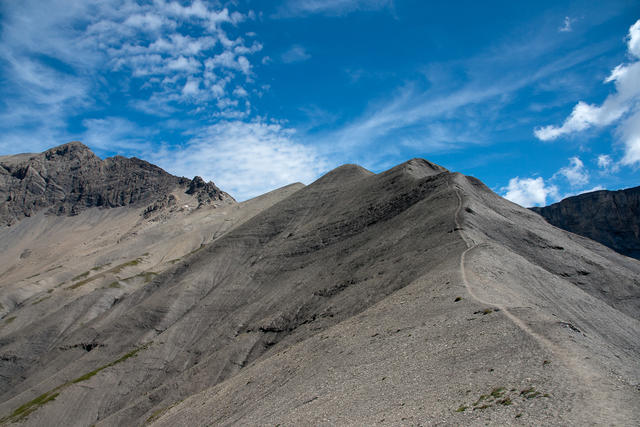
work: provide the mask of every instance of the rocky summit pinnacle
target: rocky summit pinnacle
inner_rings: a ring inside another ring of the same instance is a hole
[[[10,225],[41,211],[51,214],[64,215],[74,215],[87,208],[94,207],[110,208],[149,203],[154,203],[157,208],[157,201],[167,200],[171,191],[180,191],[197,196],[199,205],[217,202],[233,201],[232,197],[215,186],[212,182],[206,183],[199,176],[192,180],[171,175],[160,168],[140,159],[117,156],[102,160],[81,142],[70,142],[37,154],[22,154],[0,157],[0,225]]]

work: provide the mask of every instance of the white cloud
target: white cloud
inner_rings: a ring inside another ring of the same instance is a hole
[[[195,79],[189,78],[185,84],[182,90],[182,94],[186,96],[194,96],[198,94],[199,92],[199,86],[200,82],[199,79]]]
[[[251,122],[229,121],[216,124],[199,131],[181,150],[166,150],[149,154],[156,164],[175,174],[191,177],[195,171],[208,180],[213,180],[221,188],[240,200],[244,200],[297,181],[308,183],[317,178],[327,168],[327,163],[313,148],[295,141],[293,130],[284,128],[280,125],[261,122]]]
[[[619,163],[617,163],[612,159],[610,155],[606,154],[602,154],[597,157],[597,164],[602,173],[606,174],[618,172],[619,168]]]
[[[559,196],[557,186],[545,184],[543,177],[531,178],[522,178],[516,177],[509,180],[509,185],[501,190],[505,191],[503,197],[524,207],[538,206],[542,206],[546,205],[548,196],[553,200],[557,200]]]
[[[575,20],[569,17],[570,16],[565,16],[563,23],[563,24],[558,30],[558,31],[563,32],[571,32],[572,30],[572,24],[574,21]]]
[[[625,165],[631,165],[640,163],[640,112],[640,52],[640,19],[630,27],[627,39],[627,46],[630,57],[634,58],[635,62],[617,65],[605,80],[605,83],[614,83],[616,91],[608,96],[601,105],[588,104],[582,101],[578,102],[570,115],[561,126],[550,125],[534,129],[534,133],[537,138],[544,141],[553,140],[565,135],[586,130],[591,127],[601,127],[610,125],[618,122],[618,133],[622,136],[626,151],[621,163]]]
[[[132,107],[141,106],[145,112],[153,114],[153,110],[145,105],[165,103],[156,110],[161,113],[171,109],[170,104],[179,102],[183,108],[187,105],[209,104],[214,107],[216,90],[207,90],[217,83],[217,79],[205,78],[207,71],[202,65],[207,58],[223,55],[228,58],[224,77],[232,80],[241,78],[246,82],[251,70],[251,56],[263,48],[257,40],[247,45],[242,38],[230,37],[227,28],[234,30],[236,25],[246,19],[242,14],[213,6],[200,0],[185,2],[158,0],[151,2],[138,2],[130,0],[96,0],[78,1],[56,0],[27,0],[3,5],[3,30],[0,36],[0,59],[8,69],[6,86],[16,90],[12,108],[18,108],[21,102],[32,111],[32,116],[51,117],[51,109],[60,109],[60,119],[79,110],[79,103],[91,103],[111,73],[122,73],[116,79],[124,90],[144,88],[150,99],[132,101]],[[203,90],[195,93],[193,83],[184,83],[198,79]]]
[[[237,86],[234,90],[233,93],[236,97],[241,98],[245,98],[248,96],[248,92],[242,87],[241,86]]]
[[[173,71],[182,71],[188,73],[188,74],[197,73],[200,67],[200,63],[193,58],[185,58],[184,56],[180,56],[176,58],[169,60],[166,64],[166,69]]]
[[[628,48],[629,52],[637,58],[640,58],[640,19],[630,27],[629,32],[627,39]]]
[[[307,52],[305,48],[299,45],[295,45],[281,55],[281,58],[284,63],[289,63],[300,62],[305,61],[311,58],[311,55]]]
[[[547,204],[547,197],[552,202],[582,193],[603,189],[603,186],[598,185],[590,189],[579,189],[589,183],[590,177],[589,171],[585,167],[583,162],[578,156],[569,158],[569,165],[561,168],[547,180],[541,177],[533,178],[523,178],[515,177],[510,180],[508,186],[501,189],[505,198],[526,207],[535,206],[542,206]],[[604,169],[616,166],[609,155],[599,155],[597,161],[599,167]],[[557,184],[559,179],[567,180],[571,189],[571,192],[564,192],[561,196]]]
[[[568,180],[571,187],[576,187],[586,185],[589,181],[589,172],[585,168],[583,163],[578,156],[569,158],[570,164],[571,165],[561,168],[553,177],[560,175],[564,176]]]
[[[623,165],[636,165],[640,164],[640,110],[637,110],[620,128],[620,134],[621,134],[625,144],[625,154],[620,163]]]
[[[277,15],[281,17],[291,17],[308,15],[313,14],[338,15],[343,15],[360,10],[377,10],[393,7],[393,0],[288,0],[280,9]]]
[[[205,62],[205,66],[207,69],[214,70],[217,68],[225,68],[229,70],[238,70],[248,76],[251,72],[251,64],[245,56],[237,56],[235,52],[228,50],[219,54],[212,58],[207,59]]]

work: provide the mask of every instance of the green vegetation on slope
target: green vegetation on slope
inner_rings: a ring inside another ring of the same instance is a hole
[[[108,368],[123,362],[128,359],[137,355],[137,353],[149,347],[153,343],[150,342],[127,353],[118,359],[63,384],[47,392],[20,406],[9,415],[0,419],[0,424],[12,423],[20,421],[24,419],[33,412],[43,405],[55,399],[63,389],[69,386],[89,379],[101,371]]]

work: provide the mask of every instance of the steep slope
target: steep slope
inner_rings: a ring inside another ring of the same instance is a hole
[[[135,204],[156,202],[155,206],[150,207],[150,211],[164,204],[176,202],[165,197],[177,188],[187,189],[188,194],[197,194],[200,203],[227,203],[234,200],[212,183],[206,184],[197,176],[193,181],[171,175],[158,167],[139,159],[117,156],[102,160],[81,142],[72,142],[51,149],[39,154],[24,154],[0,157],[0,225],[11,225],[42,210],[57,214],[74,215],[89,207],[117,207]]]
[[[445,199],[449,218],[449,245],[441,245],[442,257],[422,275],[360,314],[253,365],[236,376],[167,409],[159,419],[157,425],[230,424],[416,424],[636,425],[638,421],[640,371],[637,362],[640,349],[639,315],[640,265],[587,239],[554,230],[539,217],[495,195],[477,180],[456,174],[446,174],[446,191],[437,199]],[[433,261],[433,254],[413,258],[415,263]]]
[[[614,191],[601,190],[570,197],[546,207],[535,207],[530,209],[543,216],[550,223],[565,230],[590,238],[603,244],[624,255],[640,259],[640,187]]]
[[[60,328],[66,312],[82,304],[89,305],[106,290],[96,288],[76,302],[35,322],[0,336],[4,385],[0,409],[6,421],[25,421],[29,424],[116,425],[155,422],[160,425],[373,424],[638,424],[640,338],[640,264],[591,241],[553,228],[537,215],[499,198],[478,181],[417,158],[377,175],[354,165],[341,166],[307,187],[294,190],[223,231],[197,251],[181,259],[77,328]]]
[[[303,187],[302,184],[294,184],[239,204],[198,209],[183,208],[175,212],[168,211],[158,216],[145,218],[146,209],[126,207],[110,209],[90,208],[73,217],[46,215],[42,212],[15,225],[0,230],[0,266],[12,266],[0,276],[0,308],[3,318],[0,328],[0,347],[5,363],[0,363],[0,374],[3,378],[16,379],[45,353],[58,343],[61,335],[84,328],[85,324],[110,308],[131,293],[144,286],[154,277],[261,211]],[[0,382],[1,390],[11,389],[11,381]],[[20,256],[26,252],[30,254],[27,258]],[[79,348],[84,343],[74,343]]]

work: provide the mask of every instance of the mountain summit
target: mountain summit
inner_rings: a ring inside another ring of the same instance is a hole
[[[341,166],[309,185],[294,184],[245,202],[166,216],[162,221],[145,220],[136,209],[90,207],[74,216],[36,215],[0,230],[0,313],[0,416],[3,422],[31,425],[141,425],[147,423],[160,426],[217,425],[488,425],[638,425],[640,394],[640,264],[593,241],[552,227],[540,215],[500,198],[478,180],[416,158],[377,175],[356,165]],[[193,189],[207,187],[195,179]]]
[[[188,192],[197,197],[200,204],[223,203],[233,202],[232,197],[218,188],[212,183],[206,183],[198,176],[195,185],[190,179],[175,177],[158,167],[140,159],[117,156],[102,160],[81,142],[70,142],[38,154],[24,154],[0,157],[0,225],[11,225],[25,217],[31,216],[41,211],[58,215],[75,215],[90,207],[111,208],[132,205],[167,202],[167,197],[173,192]]]

